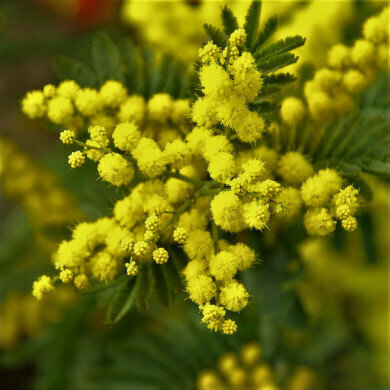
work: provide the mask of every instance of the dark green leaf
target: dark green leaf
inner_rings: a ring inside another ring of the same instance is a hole
[[[153,273],[154,281],[154,291],[157,298],[162,305],[168,307],[170,302],[169,301],[169,295],[167,283],[165,276],[165,275],[162,269],[166,266],[164,265],[160,265],[153,262],[151,266],[151,269]]]
[[[247,36],[246,44],[247,48],[251,50],[255,47],[257,33],[260,19],[261,9],[261,0],[254,0],[249,7],[247,14],[246,13],[244,28],[246,32]]]
[[[264,45],[275,32],[277,28],[278,21],[276,16],[271,16],[266,22],[263,29],[259,32],[255,45],[255,50],[263,45]]]
[[[256,100],[252,105],[257,111],[259,113],[267,113],[274,112],[279,110],[281,106],[277,103],[276,102],[264,101],[260,101]]]
[[[221,48],[222,48],[226,47],[227,43],[227,39],[225,34],[219,29],[218,28],[208,24],[204,24],[204,28],[207,34],[213,42],[215,44]]]
[[[97,85],[97,77],[95,73],[86,65],[76,60],[70,58],[64,57],[57,57],[54,61],[54,67],[56,72],[58,76],[61,80],[73,80],[77,82],[80,86],[84,87],[88,87],[95,88]]]
[[[296,80],[295,76],[289,73],[280,73],[276,74],[272,74],[265,77],[264,77],[263,81],[264,85],[272,84],[283,85],[292,82]]]
[[[267,60],[261,60],[257,62],[258,69],[265,73],[270,73],[275,72],[275,71],[291,64],[296,63],[299,57],[298,57],[291,53],[284,53],[282,54],[273,56]]]
[[[136,283],[138,276],[135,278],[129,276],[127,280],[117,288],[111,300],[107,311],[106,322],[109,323],[115,323],[119,321],[132,307],[135,301]]]
[[[239,28],[238,22],[236,17],[234,15],[230,8],[229,9],[226,5],[222,7],[222,10],[221,15],[225,34],[229,36],[231,34],[237,29]]]
[[[122,54],[124,69],[126,80],[126,85],[129,91],[136,92],[138,86],[140,74],[139,54],[138,50],[130,39],[125,39],[127,40],[121,42],[120,49]]]
[[[151,271],[151,266],[152,265],[148,264],[143,266],[140,270],[137,275],[137,280],[135,290],[136,297],[135,295],[136,303],[137,307],[142,311],[147,311],[148,304],[148,300],[153,289],[154,280],[153,275]]]
[[[120,52],[118,46],[111,40],[107,34],[99,33],[96,36],[93,42],[92,49],[92,58],[94,67],[99,79],[100,84],[102,84],[109,79],[113,79],[125,83],[124,69]]]
[[[289,37],[280,40],[272,44],[261,50],[257,50],[255,54],[255,58],[259,61],[268,60],[273,57],[290,51],[299,47],[303,46],[306,40],[300,36],[295,36],[293,37]]]

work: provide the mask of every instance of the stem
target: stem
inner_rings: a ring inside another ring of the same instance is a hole
[[[214,221],[211,221],[212,237],[214,245],[214,249],[215,253],[218,253],[219,251],[218,241],[219,239],[218,229],[217,226]]]
[[[113,151],[112,150],[104,147],[98,147],[90,145],[87,144],[83,142],[78,140],[74,140],[75,143],[81,146],[83,146],[90,149],[93,149],[105,152],[105,153],[109,153]]]
[[[183,175],[178,172],[172,172],[168,171],[166,174],[168,177],[175,178],[179,180],[185,181],[192,184],[197,187],[201,187],[205,185],[205,182],[199,180],[193,179],[187,176]]]

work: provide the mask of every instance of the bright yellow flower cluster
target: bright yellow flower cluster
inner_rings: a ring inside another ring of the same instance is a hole
[[[22,112],[32,119],[46,117],[52,122],[75,132],[87,127],[99,125],[104,126],[110,137],[116,123],[123,122],[134,122],[141,126],[148,122],[164,123],[168,128],[173,125],[182,124],[183,118],[190,115],[189,101],[185,99],[174,100],[168,94],[160,93],[153,96],[147,102],[142,96],[134,95],[129,95],[122,83],[114,80],[109,80],[104,83],[99,90],[81,87],[73,80],[62,81],[57,88],[53,85],[46,85],[42,91],[36,91],[28,92],[22,102]],[[63,142],[70,144],[74,137],[69,132],[63,134]]]
[[[310,114],[315,121],[324,122],[330,119],[335,115],[344,115],[354,108],[353,96],[360,93],[375,81],[380,70],[389,70],[389,31],[388,27],[389,15],[389,8],[387,7],[378,15],[367,20],[363,27],[363,39],[358,39],[351,48],[339,43],[330,49],[328,56],[328,67],[318,70],[315,74],[314,79],[306,83],[304,92],[306,97]]]
[[[65,226],[82,216],[72,196],[61,187],[57,179],[52,173],[48,172],[28,155],[18,149],[17,145],[6,139],[0,136],[0,145],[1,153],[0,168],[1,190],[5,196],[15,200],[21,204],[28,214],[33,224],[41,229],[49,227],[61,226]]]
[[[197,390],[234,389],[241,389],[246,388],[264,390],[277,390],[281,389],[292,390],[309,390],[316,384],[317,380],[316,376],[313,370],[308,367],[302,366],[294,369],[283,386],[277,382],[277,370],[266,362],[262,360],[262,348],[258,342],[250,342],[242,347],[238,354],[232,351],[224,353],[219,359],[217,363],[217,369],[206,369],[200,372],[197,377]]]

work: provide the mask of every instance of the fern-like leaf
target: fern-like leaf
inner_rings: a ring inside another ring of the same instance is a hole
[[[226,5],[222,7],[221,15],[225,34],[229,36],[231,34],[237,29],[239,28],[239,25],[237,19],[230,8],[229,9]]]
[[[94,39],[92,46],[92,58],[94,67],[99,79],[100,84],[102,84],[107,80],[112,79],[125,83],[124,69],[120,52],[118,46],[111,40],[107,34],[103,33],[98,33]]]
[[[277,17],[275,16],[271,16],[266,22],[264,26],[260,31],[257,37],[255,44],[255,50],[264,45],[276,31],[278,23]]]
[[[213,42],[215,44],[221,48],[222,48],[226,47],[227,43],[227,38],[225,34],[221,30],[214,26],[210,25],[206,23],[205,25],[204,23],[204,28],[206,32],[209,37]]]
[[[250,5],[247,13],[245,19],[244,29],[245,29],[247,36],[246,45],[249,50],[253,49],[256,42],[256,37],[258,29],[260,19],[261,9],[261,1],[257,0],[254,0]]]
[[[54,62],[54,67],[57,74],[59,78],[63,80],[67,79],[76,81],[80,86],[84,87],[88,87],[95,88],[97,85],[97,76],[95,72],[86,65],[76,60],[70,58],[64,57],[57,57]]]
[[[259,48],[255,54],[255,58],[260,61],[268,60],[274,56],[289,52],[290,51],[299,47],[303,46],[306,40],[300,36],[295,36],[293,37],[289,37],[280,40],[276,42],[261,50]]]
[[[288,73],[285,73],[271,74],[264,77],[263,81],[264,85],[272,84],[283,85],[290,83],[296,80],[295,76],[287,72]]]
[[[257,61],[257,65],[259,69],[265,73],[270,73],[275,72],[275,71],[291,64],[296,63],[299,57],[296,56],[292,53],[285,53],[277,55],[276,55],[267,60],[265,60]]]

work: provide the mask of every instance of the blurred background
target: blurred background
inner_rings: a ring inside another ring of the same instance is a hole
[[[114,40],[124,36],[130,37],[136,45],[153,48],[157,54],[174,53],[185,70],[190,70],[199,48],[206,38],[202,26],[204,22],[220,25],[219,14],[222,2],[194,0],[158,1],[125,0],[3,0],[0,5],[1,24],[0,73],[1,160],[0,227],[0,372],[2,389],[147,389],[145,378],[156,388],[188,389],[196,387],[209,370],[221,373],[221,359],[228,351],[238,354],[247,343],[261,345],[263,355],[244,367],[246,374],[263,359],[284,384],[294,377],[296,389],[389,389],[389,314],[388,307],[389,287],[388,268],[390,251],[389,236],[389,181],[366,177],[373,190],[373,200],[362,219],[362,228],[347,237],[341,231],[328,240],[311,239],[300,243],[297,251],[291,253],[288,242],[276,246],[270,233],[266,239],[267,247],[258,248],[271,260],[246,275],[248,288],[253,294],[252,304],[240,315],[240,333],[232,337],[212,335],[198,324],[198,312],[179,302],[170,309],[153,305],[146,314],[133,311],[115,326],[104,325],[105,310],[110,291],[95,295],[78,296],[69,288],[59,289],[47,302],[37,301],[31,297],[31,285],[36,277],[50,268],[50,254],[75,221],[96,218],[105,214],[121,194],[96,180],[96,172],[91,165],[75,172],[67,167],[67,152],[58,141],[58,134],[43,121],[32,121],[21,114],[20,103],[26,92],[62,80],[57,65],[58,57],[70,57],[88,64],[93,39],[97,31],[104,31]],[[280,23],[279,36],[299,34],[308,38],[306,46],[299,50],[300,62],[291,71],[308,80],[315,68],[325,64],[327,50],[336,42],[351,43],[360,35],[362,22],[378,12],[387,3],[361,0],[329,1],[263,1],[264,18],[277,13]],[[232,0],[227,2],[242,21],[249,2]],[[296,257],[306,268],[303,274],[294,271]],[[259,244],[256,235],[250,233],[248,238],[254,247]],[[9,174],[13,170],[18,173],[17,177]],[[183,342],[176,343],[178,334]],[[290,268],[295,272],[280,272]],[[296,371],[303,366],[308,371]]]

